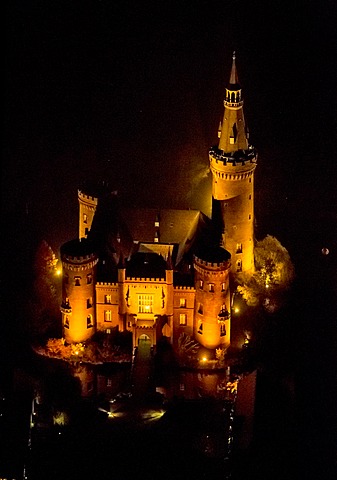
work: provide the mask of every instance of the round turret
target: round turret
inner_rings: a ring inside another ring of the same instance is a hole
[[[85,341],[92,336],[96,329],[95,302],[96,266],[98,262],[98,256],[93,252],[92,245],[86,239],[69,241],[61,247],[61,258],[63,270],[62,287],[62,303],[61,307],[64,336],[68,343],[76,343]]]
[[[212,349],[220,347],[227,349],[230,343],[230,315],[223,316],[223,312],[228,312],[230,305],[229,273],[231,265],[230,258],[230,253],[224,249],[220,247],[203,251],[194,256],[195,283],[196,295],[195,312],[194,335],[197,341],[205,347]]]

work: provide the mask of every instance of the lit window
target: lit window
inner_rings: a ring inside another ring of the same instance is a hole
[[[87,237],[89,230],[86,226],[85,230],[85,234]]]
[[[153,295],[138,295],[138,312],[141,313],[152,313],[153,307]]]
[[[198,305],[198,313],[202,315],[203,315],[203,305],[204,304],[200,303]]]
[[[92,328],[93,326],[92,315],[88,315],[87,318],[87,328]]]
[[[180,314],[180,325],[182,326],[186,326],[187,324],[187,315],[185,314]]]
[[[111,295],[105,295],[105,303],[107,304],[111,304]]]
[[[202,280],[200,280],[199,284],[199,288],[202,289],[203,289],[204,281]]]
[[[223,293],[226,289],[226,285],[227,284],[223,283],[221,285],[221,290]]]
[[[104,321],[106,322],[110,322],[112,321],[112,317],[111,310],[105,310],[104,313]]]
[[[86,224],[87,224],[88,220],[88,218],[86,214],[83,214],[83,223]]]
[[[70,276],[66,275],[64,277],[64,282],[67,286],[69,283],[69,277]]]
[[[87,308],[91,308],[92,306],[92,297],[91,297],[87,299]]]
[[[186,308],[186,298],[180,298],[180,307],[182,308]]]
[[[74,277],[74,280],[75,286],[80,286],[81,284],[81,277]]]
[[[249,221],[251,218],[251,214],[249,214]]]
[[[92,274],[88,274],[87,277],[87,284],[92,284],[93,279]]]
[[[237,243],[236,248],[236,253],[238,254],[242,253],[242,243]]]
[[[209,284],[209,292],[214,292],[214,284]]]

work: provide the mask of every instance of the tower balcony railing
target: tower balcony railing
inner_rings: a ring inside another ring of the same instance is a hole
[[[61,304],[60,308],[61,312],[62,313],[66,314],[70,314],[72,311],[72,309],[69,304]]]
[[[224,105],[230,107],[234,108],[238,108],[243,106],[243,101],[233,102],[229,102],[231,101],[224,100]]]

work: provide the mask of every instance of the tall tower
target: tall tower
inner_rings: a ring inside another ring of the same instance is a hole
[[[229,83],[227,87],[224,102],[224,115],[219,127],[219,145],[211,148],[209,154],[210,166],[212,174],[212,189],[213,205],[212,217],[215,223],[221,228],[222,242],[223,247],[230,252],[232,261],[232,271],[237,272],[254,272],[254,172],[257,160],[257,154],[253,146],[249,144],[249,136],[244,117],[242,93],[238,78],[234,51],[232,59],[232,65]]]

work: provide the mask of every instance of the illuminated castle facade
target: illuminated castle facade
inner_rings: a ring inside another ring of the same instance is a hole
[[[78,191],[79,211],[79,237],[61,246],[61,258],[63,270],[61,311],[64,337],[68,343],[85,342],[97,331],[110,333],[113,328],[131,331],[133,338],[133,346],[137,347],[140,337],[149,339],[153,348],[163,336],[176,348],[181,334],[188,335],[205,348],[212,349],[219,348],[226,349],[230,346],[231,314],[230,273],[252,272],[254,268],[254,238],[253,181],[256,162],[256,152],[248,142],[248,135],[244,120],[242,96],[233,55],[232,69],[224,103],[225,111],[219,130],[219,145],[211,148],[209,155],[213,182],[213,210],[211,219],[198,210],[146,209],[131,209],[121,205],[116,192],[111,192],[107,185],[86,185]]]

